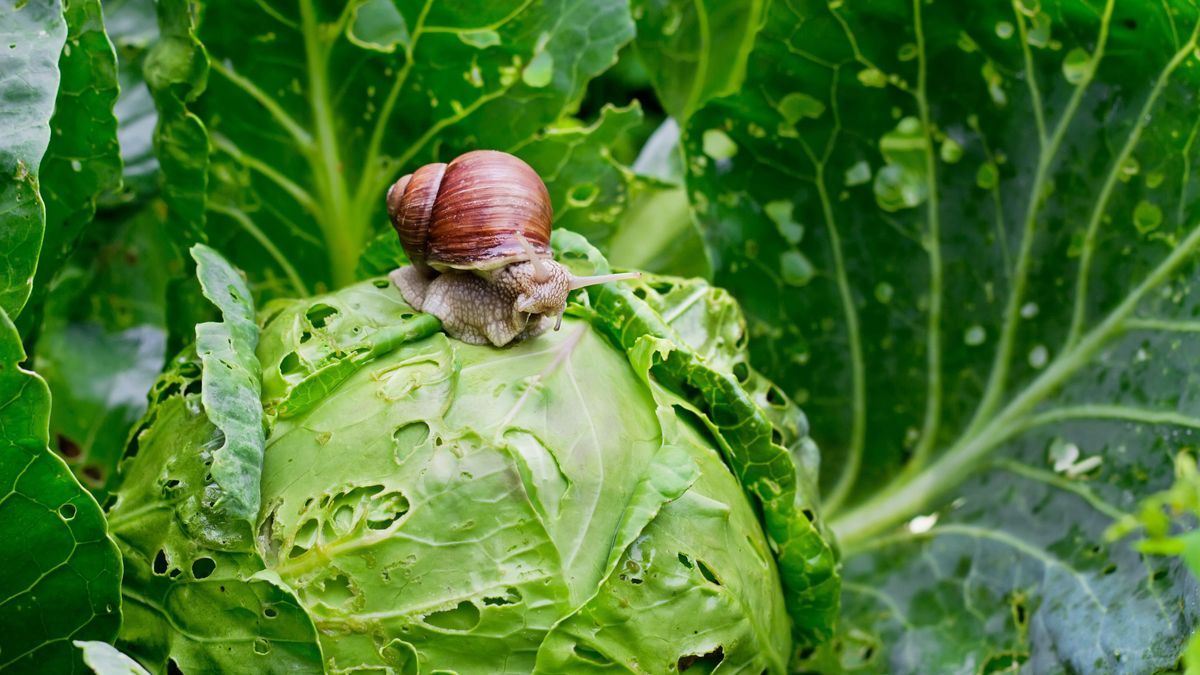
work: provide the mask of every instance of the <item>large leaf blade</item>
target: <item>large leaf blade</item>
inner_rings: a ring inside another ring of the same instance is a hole
[[[0,552],[0,563],[5,571],[0,587],[0,668],[27,671],[72,672],[83,667],[78,653],[71,644],[72,639],[113,640],[121,620],[120,602],[121,562],[98,504],[73,478],[64,463],[47,449],[50,392],[40,377],[19,367],[25,356],[16,328],[0,311],[0,475],[0,533],[12,544]]]
[[[38,189],[39,168],[50,139],[50,122],[59,85],[58,58],[66,37],[67,29],[60,4],[53,2],[6,6],[0,13],[0,40],[5,46],[0,55],[0,99],[6,103],[3,112],[7,129],[0,147],[0,206],[4,227],[0,228],[0,308],[13,318],[19,314],[30,294],[45,229],[45,206]]]
[[[1190,441],[1197,411],[1185,392],[1193,380],[1190,288],[1200,236],[1191,181],[1197,9],[1191,2],[1166,9],[1151,4],[1062,2],[980,7],[914,3],[773,5],[738,94],[714,101],[695,114],[685,132],[689,193],[716,260],[717,282],[730,288],[748,310],[755,362],[805,406],[825,457],[833,525],[847,551],[847,611],[840,648],[821,657],[824,668],[929,672],[955,669],[966,663],[1023,663],[1035,669],[1144,670],[1170,666],[1196,618],[1191,603],[1197,591],[1178,565],[1144,565],[1126,545],[1105,546],[1106,523],[1170,479],[1163,455]],[[1119,606],[1125,629],[1110,621]]]
[[[389,183],[420,164],[478,147],[508,149],[522,143],[578,104],[586,82],[611,64],[620,45],[632,38],[632,23],[626,6],[604,2],[523,4],[516,7],[486,3],[351,2],[336,7],[308,0],[283,12],[254,3],[210,2],[201,18],[199,34],[214,61],[206,93],[192,107],[206,123],[215,147],[209,205],[214,236],[241,251],[237,261],[275,294],[294,295],[353,281],[358,255],[367,241],[384,226],[383,198]],[[247,41],[245,26],[264,27]]]

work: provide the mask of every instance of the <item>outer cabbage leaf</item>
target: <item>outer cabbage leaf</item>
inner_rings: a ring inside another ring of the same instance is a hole
[[[213,506],[235,518],[254,524],[260,507],[260,482],[265,441],[261,395],[261,369],[255,351],[259,337],[252,295],[241,274],[214,250],[202,244],[197,244],[190,250],[197,264],[197,274],[204,294],[222,313],[222,321],[196,325],[196,351],[202,365],[202,399],[209,418],[222,432],[223,442],[213,453],[211,476],[220,493]]]
[[[116,54],[106,32],[99,0],[65,0],[61,6],[67,25],[67,34],[59,60],[60,81],[51,125],[51,137],[38,174],[39,190],[45,205],[45,229],[30,301],[34,314],[40,314],[42,301],[83,231],[93,220],[100,195],[116,191],[123,180],[114,107],[118,94]]]
[[[785,434],[786,425],[775,426],[772,417],[756,404],[752,391],[761,390],[763,380],[753,373],[746,362],[744,328],[735,304],[725,293],[701,283],[661,277],[652,277],[631,287],[611,284],[589,288],[589,295],[597,322],[629,356],[692,407],[719,445],[728,466],[748,496],[761,507],[762,523],[777,561],[795,631],[802,643],[816,643],[828,637],[838,609],[839,580],[833,550],[822,534],[816,507],[815,480],[801,472],[816,467],[811,461],[796,464],[784,444],[800,446],[798,428]],[[606,273],[608,263],[577,234],[559,230],[554,237],[555,248],[576,273]],[[772,387],[766,391],[767,407],[789,408],[785,395]],[[691,339],[690,344],[671,325],[675,320]],[[693,286],[683,300],[677,287]],[[654,307],[668,310],[661,315]]]
[[[107,532],[104,516],[98,504],[71,475],[64,463],[48,450],[47,422],[50,410],[50,393],[43,379],[19,366],[26,359],[16,328],[0,310],[0,536],[12,544],[0,550],[0,620],[0,669],[22,672],[83,672],[82,660],[70,641],[74,639],[112,640],[121,621],[120,598],[121,558]]]
[[[39,168],[50,139],[50,122],[59,85],[58,59],[66,37],[67,27],[58,1],[8,5],[0,14],[0,71],[0,101],[6,102],[3,111],[6,128],[0,147],[0,214],[3,218],[0,234],[0,309],[14,317],[18,315],[29,296],[45,229],[45,206],[38,189]]]
[[[989,5],[895,1],[878,3],[775,2],[758,37],[741,92],[709,103],[692,117],[685,130],[688,192],[717,264],[716,281],[737,295],[748,313],[754,362],[807,409],[824,456],[830,521],[847,553],[845,615],[839,641],[813,668],[903,672],[945,672],[1016,665],[1035,671],[1146,672],[1172,667],[1197,618],[1197,590],[1181,564],[1145,559],[1124,543],[1105,546],[1105,526],[1171,480],[1168,453],[1195,441],[1196,308],[1192,290],[1199,233],[1195,180],[1198,7],[1192,2],[1170,4],[1058,1]]]
[[[137,459],[123,465],[123,486],[108,518],[125,560],[124,599],[125,616],[117,646],[153,672],[167,672],[170,662],[183,672],[321,672],[321,653],[313,623],[290,589],[263,572],[262,562],[247,539],[230,541],[228,519],[212,507],[223,492],[209,474],[215,451],[224,440],[218,429],[206,418],[200,398],[200,366],[193,353],[178,357],[151,392],[152,405],[141,427],[133,434],[127,456]]]
[[[197,31],[213,61],[205,93],[189,106],[207,126],[213,149],[208,205],[213,241],[229,242],[236,261],[275,295],[299,295],[353,281],[360,250],[385,223],[384,196],[390,183],[423,163],[479,147],[506,149],[520,144],[576,106],[589,79],[612,64],[618,48],[632,37],[633,25],[626,5],[601,1],[508,4],[488,2],[427,3],[375,0],[334,3],[307,0],[285,8],[265,3],[222,0],[205,3]]]

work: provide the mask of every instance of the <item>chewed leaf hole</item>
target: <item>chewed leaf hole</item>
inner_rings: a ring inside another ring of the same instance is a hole
[[[278,611],[272,607],[269,606],[263,609],[263,614],[265,618],[272,619],[278,617]]]
[[[462,601],[455,608],[434,612],[425,616],[423,620],[426,624],[447,630],[468,631],[475,627],[480,621],[480,610],[475,604],[469,601]]]
[[[389,281],[382,279],[377,279],[372,282],[375,287],[379,289],[387,289],[390,285]]]
[[[410,505],[408,499],[402,494],[397,492],[384,495],[372,500],[367,517],[367,528],[374,530],[383,530],[390,527],[409,511]]]
[[[326,604],[332,606],[342,605],[354,598],[356,594],[349,579],[343,574],[337,574],[331,577],[327,577],[309,588],[314,591],[315,595]]]
[[[261,655],[265,655],[269,654],[271,650],[271,646],[269,641],[261,637],[254,640],[253,647],[255,654]]]
[[[169,565],[167,557],[163,550],[159,550],[156,554],[152,566],[153,574],[160,575],[166,574]]]
[[[718,578],[711,568],[703,561],[697,559],[696,563],[703,577],[709,582],[716,585],[721,586],[722,582]]]
[[[65,520],[71,520],[76,516],[77,510],[73,504],[69,503],[65,503],[59,507],[58,512],[61,517]]]
[[[720,665],[724,658],[723,647],[719,646],[706,654],[698,655],[685,655],[680,657],[677,662],[677,667],[680,673],[685,671],[698,674],[711,673]]]
[[[316,303],[307,310],[305,316],[312,327],[318,329],[324,328],[328,324],[329,320],[337,314],[339,310],[336,308],[324,303]]]
[[[513,605],[517,604],[521,601],[522,597],[517,589],[513,587],[509,587],[505,589],[505,596],[491,596],[482,598],[484,606],[500,606]]]
[[[192,564],[192,574],[195,579],[204,579],[208,577],[215,571],[216,565],[215,561],[211,558],[203,557],[195,560]]]
[[[595,649],[579,644],[575,644],[573,650],[580,659],[593,664],[605,666],[613,664],[611,659]]]
[[[285,376],[303,374],[305,370],[296,352],[292,351],[285,355],[281,361],[279,367],[280,375]]]
[[[677,555],[679,562],[685,567],[691,570],[694,566],[690,558],[684,553],[680,552]]]
[[[734,375],[740,383],[744,384],[750,379],[750,372],[749,367],[746,362],[742,361],[735,364],[732,369]]]

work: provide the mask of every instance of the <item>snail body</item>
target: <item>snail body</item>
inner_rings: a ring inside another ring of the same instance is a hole
[[[483,150],[466,153],[447,164],[428,164],[399,179],[387,193],[388,214],[412,265],[395,270],[390,277],[410,306],[438,317],[447,333],[467,343],[501,346],[541,334],[551,325],[551,319],[560,320],[570,291],[588,285],[634,277],[636,273],[577,278],[553,259],[549,243],[553,214],[549,194],[539,176],[523,161],[507,153]]]

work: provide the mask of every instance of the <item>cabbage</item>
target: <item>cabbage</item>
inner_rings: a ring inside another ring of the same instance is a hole
[[[176,360],[151,393],[151,408],[130,444],[110,522],[126,560],[126,617],[118,645],[147,666],[197,671],[337,671],[389,668],[399,672],[580,672],[628,669],[637,672],[785,672],[795,648],[823,635],[837,606],[832,553],[814,522],[807,464],[799,473],[783,445],[813,453],[799,411],[745,364],[742,317],[727,295],[698,281],[652,277],[631,289],[602,289],[573,306],[560,331],[504,349],[464,344],[444,336],[433,318],[413,311],[383,278],[315,298],[274,303],[261,313],[257,350],[246,359],[191,349]],[[257,518],[241,519],[236,484],[214,477],[256,413],[266,420]],[[262,408],[241,413],[203,395],[219,384],[237,387],[257,367]],[[245,297],[222,275],[204,287]],[[205,324],[209,338],[226,324]]]

